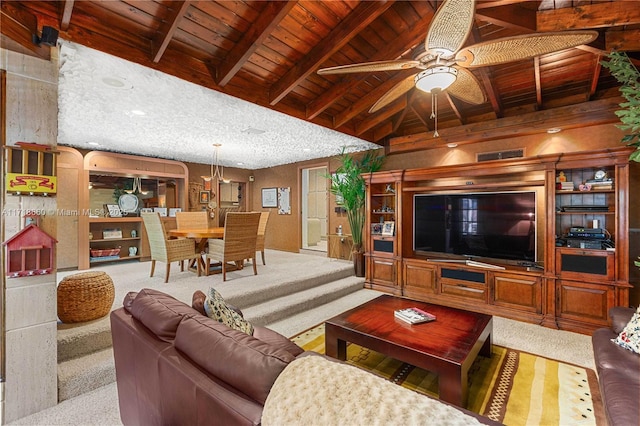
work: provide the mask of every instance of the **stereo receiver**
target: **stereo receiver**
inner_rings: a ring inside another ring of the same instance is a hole
[[[572,227],[567,234],[567,238],[575,238],[598,239],[604,239],[608,238],[606,229],[598,228],[590,228]]]

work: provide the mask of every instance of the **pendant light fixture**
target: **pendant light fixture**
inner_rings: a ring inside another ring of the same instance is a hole
[[[229,183],[230,181],[229,179],[225,179],[223,175],[223,167],[219,163],[219,149],[222,145],[218,143],[213,144],[214,149],[213,154],[211,166],[211,179],[220,181],[225,183]]]
[[[126,193],[131,194],[139,194],[146,195],[147,191],[142,191],[141,178],[139,177],[134,177],[133,180],[132,190],[125,190]]]
[[[432,110],[430,118],[434,120],[434,137],[440,137],[437,129],[438,125],[437,114],[438,103],[437,100],[438,94],[447,88],[456,81],[457,75],[458,73],[456,69],[450,66],[438,66],[424,70],[415,76],[414,82],[417,89],[432,94]]]

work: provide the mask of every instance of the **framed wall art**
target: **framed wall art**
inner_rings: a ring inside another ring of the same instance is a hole
[[[278,197],[279,205],[278,214],[282,215],[291,214],[290,195],[290,187],[283,187],[278,189]]]
[[[210,201],[210,191],[200,191],[199,194],[199,200],[200,204],[208,204]]]
[[[262,208],[274,208],[278,207],[278,195],[277,188],[262,188]]]

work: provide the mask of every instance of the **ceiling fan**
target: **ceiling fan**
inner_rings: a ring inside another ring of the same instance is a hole
[[[438,137],[437,128],[437,94],[445,90],[448,94],[471,104],[483,104],[487,99],[480,83],[468,68],[496,65],[508,62],[522,60],[589,43],[599,36],[596,31],[573,31],[537,33],[502,38],[472,45],[460,50],[470,33],[474,20],[475,0],[445,0],[435,14],[427,32],[425,43],[413,56],[413,60],[389,60],[337,66],[318,70],[318,74],[340,74],[379,71],[390,71],[416,68],[421,71],[402,80],[378,99],[370,109],[370,113],[376,112],[415,87],[422,91],[432,94],[432,111],[431,118],[436,120],[434,136]]]

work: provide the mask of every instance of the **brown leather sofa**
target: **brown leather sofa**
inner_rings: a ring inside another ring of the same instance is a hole
[[[615,307],[610,309],[609,314],[611,321],[611,327],[597,329],[592,336],[595,363],[598,375],[599,385],[607,419],[610,426],[640,425],[640,355],[619,346],[611,341],[622,331],[635,311],[633,308]]]
[[[126,425],[144,425],[177,424],[188,425],[235,424],[259,424],[264,403],[274,381],[287,364],[303,353],[302,349],[283,336],[264,327],[255,327],[254,337],[232,329],[201,314],[191,307],[164,293],[150,289],[144,289],[137,293],[129,293],[125,299],[123,308],[112,311],[110,315],[121,420]]]
[[[144,288],[138,293],[132,292],[125,297],[124,306],[113,311],[110,315],[121,421],[126,425],[229,425],[260,424],[265,401],[276,379],[289,363],[297,358],[312,355],[323,356],[312,352],[306,352],[285,337],[265,327],[256,326],[252,336],[230,328],[201,314],[204,293],[196,292],[191,307],[162,292]],[[483,423],[496,424],[487,418],[459,409]]]

